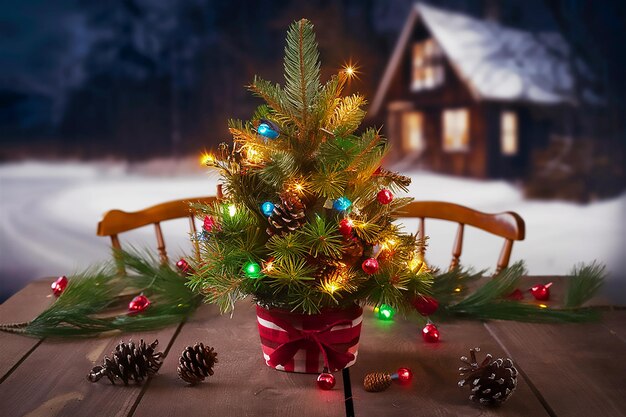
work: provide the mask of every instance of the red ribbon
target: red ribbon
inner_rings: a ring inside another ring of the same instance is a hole
[[[356,357],[352,353],[338,350],[334,347],[335,344],[348,342],[359,336],[359,328],[353,327],[339,331],[331,331],[334,327],[342,325],[352,325],[352,320],[346,319],[338,320],[320,329],[310,330],[300,330],[295,328],[287,321],[273,315],[271,318],[272,322],[286,331],[289,337],[289,340],[279,345],[269,357],[268,365],[275,367],[278,365],[284,365],[291,360],[300,349],[304,349],[312,342],[316,344],[323,356],[325,367],[332,371],[342,369],[350,362]],[[261,336],[271,336],[262,334]]]

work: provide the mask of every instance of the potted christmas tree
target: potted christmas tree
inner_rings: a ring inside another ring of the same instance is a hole
[[[206,156],[205,162],[220,172],[224,193],[216,204],[196,206],[204,221],[203,231],[196,237],[202,245],[202,255],[190,277],[190,285],[223,311],[233,310],[236,301],[251,295],[256,304],[265,363],[278,369],[299,372],[319,372],[324,368],[338,371],[354,362],[359,338],[363,305],[388,306],[398,309],[408,308],[412,300],[429,290],[430,275],[421,262],[424,246],[419,236],[402,233],[395,221],[399,212],[412,199],[395,197],[396,192],[406,191],[411,179],[381,168],[388,142],[373,128],[356,133],[363,119],[365,99],[359,94],[343,96],[344,85],[354,73],[351,68],[344,68],[324,84],[320,83],[320,61],[312,23],[301,19],[288,30],[284,61],[285,85],[279,86],[256,77],[249,89],[265,101],[248,122],[229,121],[233,144],[221,144],[217,152]]]

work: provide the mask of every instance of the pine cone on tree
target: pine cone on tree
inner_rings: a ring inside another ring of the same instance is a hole
[[[159,352],[155,354],[155,349],[158,344],[158,339],[148,345],[142,339],[137,346],[131,339],[128,343],[120,342],[112,353],[112,358],[105,356],[102,366],[95,366],[91,371],[88,376],[89,381],[96,382],[104,376],[108,377],[113,385],[116,379],[121,379],[127,386],[129,381],[134,381],[138,384],[148,377],[156,374],[161,365],[162,361],[163,353]]]
[[[369,392],[380,392],[385,390],[391,386],[392,382],[392,378],[390,374],[382,372],[374,372],[366,375],[363,383],[365,390]]]
[[[207,376],[214,374],[213,367],[217,360],[217,354],[212,347],[205,346],[201,343],[196,343],[193,347],[187,346],[180,356],[177,372],[181,379],[192,385],[202,382]]]
[[[477,363],[476,354],[480,349],[470,349],[471,361],[465,356],[461,357],[461,361],[468,366],[459,368],[460,374],[463,378],[458,383],[459,387],[470,384],[471,390],[470,400],[477,402],[484,405],[499,405],[506,401],[516,388],[518,372],[509,358],[504,359],[500,358],[493,360],[492,354],[487,354],[486,357],[480,365]]]
[[[273,212],[268,218],[269,225],[266,230],[266,231],[270,236],[277,235],[281,236],[297,230],[303,226],[306,222],[305,213],[305,206],[301,199],[294,193],[285,193],[281,195],[281,202],[275,205]]]

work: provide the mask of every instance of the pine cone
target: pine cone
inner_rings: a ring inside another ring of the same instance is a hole
[[[460,374],[463,378],[458,383],[459,387],[469,384],[471,388],[470,400],[477,402],[484,405],[499,405],[506,401],[516,388],[518,372],[509,358],[503,359],[499,358],[494,361],[491,354],[487,354],[480,366],[477,362],[475,353],[481,349],[476,348],[470,349],[471,361],[466,357],[461,357],[461,361],[468,366],[459,368]]]
[[[366,375],[363,382],[365,390],[369,392],[380,392],[385,390],[391,386],[392,382],[392,378],[390,374],[381,372],[374,372]]]
[[[276,235],[276,234],[281,236],[297,230],[306,223],[305,212],[305,205],[295,193],[284,193],[281,197],[281,203],[275,205],[273,212],[268,218],[270,224],[265,231],[271,236]]]
[[[115,380],[119,378],[127,385],[129,381],[134,381],[138,384],[148,377],[156,374],[161,365],[162,361],[163,353],[159,352],[155,354],[155,349],[158,344],[158,340],[155,340],[152,344],[148,345],[142,339],[137,347],[130,339],[128,343],[120,342],[112,354],[112,358],[105,356],[102,366],[95,366],[91,371],[88,376],[89,381],[96,382],[104,376],[108,377],[112,384],[115,384]]]
[[[193,347],[189,346],[183,351],[179,360],[179,364],[177,371],[180,378],[192,385],[202,382],[207,376],[214,374],[213,367],[217,360],[217,354],[212,347],[206,347],[201,343],[196,343]]]
[[[344,240],[344,244],[342,248],[342,260],[345,264],[349,266],[353,266],[357,264],[363,255],[364,250],[364,246],[358,238],[349,238]]]

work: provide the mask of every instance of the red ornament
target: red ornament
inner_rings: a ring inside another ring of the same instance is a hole
[[[129,304],[128,309],[130,313],[138,313],[142,312],[147,309],[150,305],[151,304],[148,298],[142,294],[133,298]]]
[[[335,386],[336,382],[335,378],[333,374],[327,372],[323,372],[318,376],[317,381],[317,385],[320,389],[325,390],[330,390]]]
[[[428,296],[421,296],[421,295],[414,298],[411,302],[414,307],[422,316],[427,316],[431,315],[437,311],[439,303],[435,298]]]
[[[440,334],[436,326],[432,323],[428,323],[422,330],[422,335],[425,342],[430,343],[435,343],[439,342]]]
[[[407,383],[411,381],[413,377],[413,375],[412,371],[408,368],[406,368],[402,367],[397,370],[397,376],[398,380],[402,383]]]
[[[203,226],[203,228],[205,231],[210,233],[216,225],[216,223],[212,216],[205,216]]]
[[[390,203],[393,199],[393,194],[387,189],[382,189],[382,190],[378,192],[377,197],[378,202],[381,204],[385,205]]]
[[[518,301],[523,300],[524,296],[522,291],[518,288],[519,289],[516,289],[511,293],[507,296],[505,298],[510,300],[514,300]]]
[[[379,264],[376,258],[367,258],[362,264],[362,268],[365,273],[369,275],[376,274],[379,270]]]
[[[68,282],[68,280],[66,276],[62,276],[58,278],[51,284],[51,288],[54,295],[58,297],[64,291],[67,286]]]
[[[181,258],[176,264],[176,266],[179,270],[181,272],[185,275],[187,276],[193,274],[194,272],[193,268],[192,268],[184,258]]]
[[[341,235],[347,238],[351,237],[352,236],[353,228],[353,223],[351,219],[343,218],[339,223],[339,231]]]
[[[530,291],[534,298],[539,301],[544,301],[549,299],[550,297],[550,289],[548,289],[552,286],[552,282],[549,283],[544,285],[540,284],[534,285],[536,286],[531,287]]]
[[[380,166],[374,171],[373,176],[379,176],[381,174],[382,170],[382,166]]]

